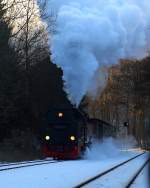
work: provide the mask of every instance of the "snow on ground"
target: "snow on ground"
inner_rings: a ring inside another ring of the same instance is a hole
[[[111,172],[106,176],[100,177],[102,178],[95,180],[97,181],[92,182],[86,186],[84,187],[87,188],[97,188],[101,187],[118,188],[122,188],[126,187],[128,183],[131,179],[144,163],[147,160],[148,156],[147,154],[141,156],[140,157],[135,159]],[[145,188],[148,186],[144,184],[148,182],[146,181],[145,183],[144,181],[141,187],[138,186],[138,183],[136,188]]]
[[[65,161],[57,163],[53,163],[40,166],[29,167],[17,169],[6,171],[0,172],[0,184],[2,188],[10,188],[8,187],[15,188],[71,188],[83,181],[86,180],[92,176],[105,170],[137,154],[137,151],[136,153],[132,151],[127,151],[123,152],[123,150],[121,153],[112,157],[108,157],[101,159],[89,159],[69,161]],[[126,169],[125,173],[129,173],[131,171],[128,169]],[[117,178],[112,180],[113,182],[118,180],[117,179]],[[142,188],[144,188],[143,185]],[[119,187],[114,187],[117,188]]]

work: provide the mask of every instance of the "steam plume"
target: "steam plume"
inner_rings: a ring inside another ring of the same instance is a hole
[[[68,95],[69,98],[72,103],[78,106],[83,96],[91,91],[95,92],[98,87],[103,87],[105,80],[105,73],[103,71],[103,67],[108,67],[118,62],[120,58],[141,58],[145,56],[147,51],[150,49],[150,39],[148,36],[150,21],[150,13],[149,15],[150,5],[149,0],[101,0],[54,0],[51,5],[57,12],[56,34],[53,35],[51,47],[52,55],[52,61],[63,70],[64,89]],[[100,82],[95,82],[97,77],[97,73],[99,73]]]
[[[131,156],[133,154],[130,150],[134,151],[133,149],[135,148],[136,153],[137,151],[137,143],[134,137],[133,136],[129,136],[125,138],[115,138],[115,139],[110,137],[106,138],[104,138],[102,142],[95,140],[91,141],[93,142],[89,149],[88,147],[87,149],[84,156],[85,159],[94,160],[105,160],[112,158],[123,157],[127,154],[128,156],[130,152]]]

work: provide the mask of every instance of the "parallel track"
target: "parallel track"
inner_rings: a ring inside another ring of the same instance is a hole
[[[43,162],[48,161],[54,161],[51,159],[45,159],[41,160],[37,160],[25,161],[20,162],[22,161],[18,162],[8,163],[0,163],[0,169],[1,167],[10,166],[18,165],[27,164],[31,164],[29,163],[33,164],[32,163],[42,162],[45,161]]]
[[[37,166],[47,164],[54,163],[63,162],[61,161],[47,160],[47,159],[45,160],[34,161],[24,162],[17,163],[5,164],[0,166],[0,172],[10,170],[22,168],[34,166]]]
[[[75,188],[79,188],[83,187],[88,184],[104,176],[108,174],[114,170],[120,167],[121,166],[122,166],[127,163],[139,157],[144,154],[146,153],[144,152],[131,158],[113,167],[95,176],[94,176],[91,178],[81,183],[74,187]],[[126,188],[128,188],[127,186]]]
[[[141,167],[134,175],[128,183],[125,188],[130,188],[134,182],[135,182],[139,175],[146,166],[147,165],[149,164],[150,160],[149,158]]]

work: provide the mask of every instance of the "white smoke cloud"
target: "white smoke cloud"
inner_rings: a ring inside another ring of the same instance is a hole
[[[150,23],[150,5],[149,0],[109,0],[53,0],[50,6],[57,11],[57,19],[56,28],[57,32],[53,35],[51,47],[52,55],[52,61],[63,70],[64,89],[68,95],[68,97],[73,104],[79,105],[80,102],[83,96],[89,92],[93,91],[95,93],[98,87],[104,87],[106,72],[104,75],[100,75],[99,82],[95,82],[96,74],[99,72],[103,74],[103,67],[108,67],[118,62],[122,58],[141,58],[145,56],[147,51],[150,49],[150,41],[148,36]]]
[[[84,157],[85,159],[92,160],[103,160],[112,158],[116,158],[121,156],[125,156],[126,154],[130,153],[130,149],[132,149],[132,150],[137,147],[137,143],[134,137],[132,136],[127,136],[126,138],[118,139],[111,138],[111,137],[103,139],[103,141],[94,140],[90,148],[86,150]]]

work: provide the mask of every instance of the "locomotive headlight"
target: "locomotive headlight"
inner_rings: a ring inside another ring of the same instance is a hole
[[[74,141],[75,140],[75,136],[70,136],[70,140]]]
[[[58,117],[61,117],[59,118],[63,117],[63,113],[61,112],[59,112],[58,115]]]
[[[45,136],[45,140],[50,140],[50,136]]]

